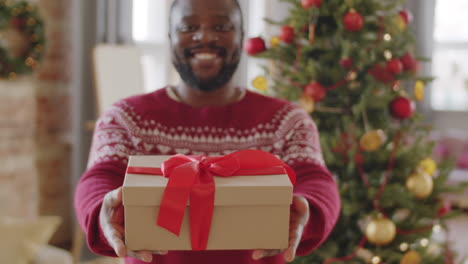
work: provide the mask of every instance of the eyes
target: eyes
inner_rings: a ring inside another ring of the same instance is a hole
[[[200,25],[196,24],[182,23],[177,27],[177,31],[183,33],[192,33],[197,31],[200,27]],[[229,32],[234,31],[234,25],[231,23],[224,23],[220,24],[216,24],[212,26],[212,30],[216,31],[217,32]]]

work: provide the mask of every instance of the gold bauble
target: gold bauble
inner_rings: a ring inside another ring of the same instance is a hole
[[[372,130],[367,132],[360,138],[360,141],[359,143],[362,150],[367,152],[371,152],[375,151],[380,148],[385,141],[386,139],[385,133],[381,130]]]
[[[431,176],[426,173],[422,172],[412,173],[407,179],[406,182],[406,186],[409,191],[418,199],[424,199],[428,197],[432,193],[433,189],[433,181]]]
[[[423,160],[418,164],[418,169],[423,171],[431,176],[433,176],[437,169],[437,163],[431,158],[427,158]]]
[[[393,24],[396,29],[398,30],[396,31],[400,33],[406,30],[407,26],[407,25],[404,19],[400,15],[396,15],[393,19]]]
[[[261,76],[257,76],[252,82],[252,86],[256,89],[263,92],[268,90],[268,81],[265,77]]]
[[[396,235],[396,227],[394,223],[388,218],[378,217],[370,222],[367,226],[365,232],[366,236],[370,243],[380,246],[386,245],[392,242]]]
[[[300,105],[308,114],[313,113],[315,109],[315,103],[312,97],[311,97],[307,95],[303,94],[299,99]]]
[[[414,89],[414,94],[417,101],[422,101],[424,98],[425,89],[425,85],[423,81],[419,80],[415,82]]]
[[[419,253],[413,250],[411,250],[404,254],[404,255],[400,261],[400,264],[420,264],[421,262],[421,257]]]
[[[280,40],[279,37],[275,36],[273,36],[270,40],[270,47],[273,47],[271,48],[278,46],[280,44]]]

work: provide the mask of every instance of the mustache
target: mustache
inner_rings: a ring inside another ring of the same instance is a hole
[[[194,52],[194,51],[202,49],[209,49],[214,51],[218,53],[218,55],[223,57],[227,56],[227,52],[228,53],[226,48],[218,46],[214,44],[204,45],[202,44],[191,47],[187,48],[186,47],[183,51],[185,57],[191,57]]]

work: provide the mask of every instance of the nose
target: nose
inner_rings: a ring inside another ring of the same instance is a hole
[[[219,38],[216,32],[215,33],[212,29],[205,27],[200,27],[193,35],[193,40],[198,42],[205,43],[213,42],[218,40]]]

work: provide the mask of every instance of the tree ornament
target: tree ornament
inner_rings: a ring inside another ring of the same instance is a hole
[[[323,100],[325,98],[326,94],[326,89],[319,83],[315,81],[314,81],[310,83],[304,88],[304,94],[312,98],[315,102],[319,102]]]
[[[356,32],[361,30],[364,24],[364,21],[362,15],[353,9],[352,9],[348,12],[347,12],[343,19],[343,22],[345,29],[351,32]]]
[[[398,15],[397,15],[393,17],[393,23],[397,30],[397,32],[401,33],[402,32],[406,30],[407,26],[407,24],[402,16]]]
[[[261,76],[257,76],[252,82],[252,86],[256,89],[260,91],[267,91],[268,87],[268,81],[265,77]]]
[[[401,86],[401,82],[400,80],[396,80],[392,85],[392,89],[394,92],[398,92],[400,90]]]
[[[406,188],[412,193],[415,198],[420,199],[424,199],[428,197],[432,193],[433,189],[433,181],[431,176],[426,173],[422,172],[417,172],[412,174],[407,178],[406,183]]]
[[[346,57],[342,58],[339,62],[339,63],[343,68],[348,69],[353,65],[353,62],[351,58],[349,57]]]
[[[415,72],[417,72],[419,68],[419,66],[418,62],[410,52],[406,52],[401,58],[400,61],[401,61],[403,65],[403,69],[406,71]]]
[[[271,36],[270,43],[270,47],[272,48],[276,47],[280,44],[280,40],[279,37],[275,36],[273,36],[272,38]]]
[[[312,97],[304,94],[300,97],[299,101],[300,105],[306,112],[310,114],[314,112],[315,108],[315,103]]]
[[[282,41],[286,43],[291,44],[294,42],[295,33],[294,32],[294,28],[290,26],[286,25],[284,25],[281,29],[279,37]]]
[[[394,117],[402,120],[410,118],[414,113],[416,107],[414,101],[402,96],[399,96],[392,100],[390,107],[391,113]]]
[[[322,2],[322,0],[301,0],[302,7],[305,9],[307,9],[311,7],[315,7],[319,8],[321,6]]]
[[[394,81],[395,78],[393,74],[389,72],[386,68],[378,64],[375,64],[373,68],[369,69],[369,74],[370,74],[377,80],[378,80],[383,83],[389,83],[393,81]]]
[[[378,149],[382,146],[386,139],[386,136],[383,130],[378,129],[380,130],[372,130],[365,133],[360,139],[359,143],[360,147],[363,151],[370,152],[376,151]]]
[[[417,80],[414,86],[414,94],[417,101],[422,101],[424,97],[425,91],[425,86],[423,81]]]
[[[421,257],[419,253],[416,251],[412,250],[407,252],[406,252],[400,261],[400,264],[420,264],[421,262]]]
[[[390,219],[380,216],[374,219],[367,225],[365,233],[370,243],[379,246],[383,246],[388,244],[392,242],[396,235],[396,227],[394,223]]]
[[[431,176],[435,176],[434,175],[437,169],[437,164],[433,159],[429,157],[421,161],[418,165],[418,170],[419,170],[426,173]]]
[[[264,41],[263,38],[259,37],[255,37],[247,40],[244,46],[245,51],[250,55],[256,55],[265,51],[266,50],[266,46]]]
[[[437,217],[443,217],[448,214],[452,211],[452,204],[450,200],[443,200],[440,204],[440,206],[437,212]]]
[[[399,13],[399,14],[402,18],[405,23],[407,24],[411,23],[413,19],[413,15],[412,14],[409,10],[401,10]]]
[[[387,71],[391,73],[397,75],[395,74],[400,74],[403,70],[403,66],[402,62],[398,59],[393,59],[389,61],[388,61],[386,65],[386,67]]]
[[[351,71],[347,74],[346,79],[346,80],[351,81],[355,81],[357,79],[358,75],[356,71]]]

